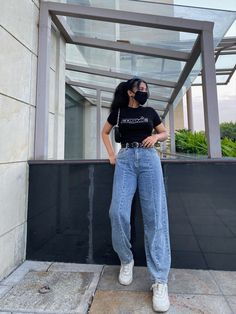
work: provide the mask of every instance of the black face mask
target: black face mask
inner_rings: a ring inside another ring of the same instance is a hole
[[[148,98],[148,94],[147,92],[137,91],[135,94],[134,98],[140,105],[144,105],[146,102]]]

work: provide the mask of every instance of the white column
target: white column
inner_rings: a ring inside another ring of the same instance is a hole
[[[220,134],[219,117],[217,95],[216,81],[215,68],[214,51],[213,38],[213,34],[212,30],[210,31],[203,31],[201,38],[202,62],[203,69],[202,70],[202,77],[203,99],[204,109],[205,129],[207,138],[208,146],[208,158],[218,158],[222,157],[221,150]]]
[[[38,59],[37,80],[36,108],[35,145],[35,159],[47,159],[48,155],[48,134],[49,98],[49,88],[50,66],[50,53],[51,31],[51,18],[48,11],[47,6],[42,0],[40,3],[39,31]]]
[[[187,113],[188,125],[188,129],[191,131],[193,131],[193,116],[192,99],[192,91],[191,86],[187,91],[186,95],[187,107]]]
[[[99,89],[97,89],[97,121],[97,159],[100,159],[101,157],[101,90]]]
[[[176,153],[175,144],[175,135],[174,118],[174,111],[173,104],[170,104],[169,109],[169,120],[170,136],[170,143],[171,153],[175,154]]]
[[[166,141],[162,141],[164,142],[160,142],[161,151],[162,153],[162,157],[163,157],[167,156],[164,154],[166,154],[166,150],[167,146],[166,145]],[[165,127],[165,121],[163,118],[162,122]]]

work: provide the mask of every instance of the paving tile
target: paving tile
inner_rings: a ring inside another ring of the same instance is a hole
[[[180,269],[171,269],[169,277],[169,292],[174,293],[207,294],[220,295],[221,292],[214,280],[208,271],[202,270]],[[146,267],[134,267],[134,278],[132,284],[128,286],[124,286],[119,284],[118,279],[119,270],[119,266],[105,266],[104,271],[99,282],[97,290],[113,290],[140,291],[149,291],[152,283],[151,281]]]
[[[0,299],[0,310],[5,311],[39,313],[47,312],[60,314],[61,313],[86,313],[89,304],[94,293],[99,279],[99,275],[90,272],[86,273],[66,272],[41,272],[29,271],[22,280],[18,283]],[[38,292],[39,288],[46,285],[47,285],[51,288],[49,293],[41,294]]]
[[[11,288],[11,286],[6,286],[0,285],[0,298],[4,296]]]
[[[225,297],[231,308],[234,314],[235,312],[236,314],[236,296],[225,296]]]
[[[17,269],[22,270],[22,271],[25,270],[44,271],[46,271],[48,268],[52,263],[53,262],[40,261],[36,261],[26,260],[25,262],[20,265]]]
[[[232,314],[232,312],[223,296],[203,295],[170,295],[171,306],[167,314]]]
[[[208,270],[203,270],[181,269],[171,269],[169,276],[169,281],[168,285],[170,293],[174,293],[195,294],[209,294],[218,295],[222,294],[220,290]]]
[[[48,270],[51,271],[60,271],[79,272],[98,272],[100,273],[103,269],[104,265],[83,264],[72,263],[52,263]]]
[[[93,302],[90,309],[89,314],[131,314],[136,313],[143,314],[147,314],[156,313],[152,309],[152,297],[151,299],[152,294],[148,292],[126,291],[105,291],[97,290]]]
[[[16,311],[18,312],[13,311],[15,312],[5,312],[8,314],[52,314],[49,312],[44,311],[34,312],[27,312],[29,311],[21,312]],[[1,311],[0,313],[1,314]]]
[[[152,296],[151,292],[120,291],[100,291],[102,290],[96,292],[94,299],[89,312],[91,314],[132,314],[130,313],[144,314],[155,313],[152,309]],[[171,306],[167,314],[214,314],[218,313],[223,314],[233,314],[223,296],[189,295],[170,295]]]
[[[146,267],[134,267],[133,281],[131,285],[127,286],[122,285],[118,282],[118,278],[120,266],[104,266],[104,271],[99,282],[97,290],[116,290],[137,291],[149,291],[152,283]]]
[[[236,296],[236,271],[231,271],[233,272],[227,271],[215,271],[211,270],[210,272],[214,278],[221,290],[224,295],[232,295]]]
[[[4,285],[13,285],[21,280],[26,274],[28,272],[31,270],[38,271],[46,271],[48,268],[52,263],[53,262],[46,262],[30,261],[26,261],[23,263],[15,270],[5,279],[1,281],[1,284]]]
[[[14,314],[38,314],[35,312],[31,313],[33,312],[28,313],[30,312],[17,312],[13,311],[15,312],[6,312],[7,314],[11,314],[9,313]],[[45,311],[43,314],[47,314]],[[0,313],[1,313],[1,312],[0,311]],[[5,312],[4,311],[4,313],[5,313]]]

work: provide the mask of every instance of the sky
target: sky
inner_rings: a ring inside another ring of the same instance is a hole
[[[217,86],[218,101],[219,113],[219,118],[220,122],[236,122],[236,72],[234,74],[230,81],[227,85]],[[228,10],[236,11],[236,0],[227,0],[223,1],[217,0],[174,0],[175,4],[210,8]],[[198,131],[200,130],[204,130],[204,118],[203,107],[202,90],[201,86],[192,87],[193,111],[193,115],[194,119],[193,123],[194,130]],[[227,33],[226,36],[236,36],[236,21]],[[184,96],[184,117],[185,127],[187,127],[186,99]]]

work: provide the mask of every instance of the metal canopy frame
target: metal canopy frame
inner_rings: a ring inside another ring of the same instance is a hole
[[[116,10],[87,7],[76,5],[42,1],[40,5],[39,34],[39,47],[38,62],[37,91],[36,126],[35,139],[35,159],[47,159],[48,127],[48,106],[50,42],[51,25],[53,21],[56,26],[67,43],[97,48],[131,53],[165,59],[186,61],[185,65],[180,75],[177,83],[169,81],[155,79],[148,77],[143,78],[150,84],[158,86],[170,87],[174,89],[169,99],[162,97],[153,97],[153,100],[162,101],[168,103],[162,116],[163,120],[169,112],[172,152],[174,149],[174,113],[173,103],[200,55],[202,55],[202,74],[204,82],[203,91],[206,132],[208,143],[208,154],[209,158],[217,158],[221,157],[221,151],[219,131],[219,122],[216,83],[215,71],[213,37],[213,22],[193,20],[173,17],[169,17]],[[66,21],[65,16],[116,23],[140,26],[152,28],[193,33],[198,35],[190,53],[160,48],[135,45],[126,42],[105,40],[75,36]],[[80,82],[67,80],[67,84],[77,86],[88,88],[95,89],[97,93],[97,157],[100,158],[101,148],[100,132],[101,130],[101,91],[111,91],[111,89],[102,86],[87,84]],[[129,79],[131,75],[113,71],[109,71],[71,64],[66,64],[67,70],[102,76],[124,80]]]
[[[219,43],[215,49],[216,76],[217,77],[222,75],[227,76],[227,77],[224,82],[217,82],[217,85],[227,85],[232,77],[236,70],[236,65],[233,67],[217,68],[217,60],[218,60],[220,56],[229,55],[236,55],[236,37],[229,37],[227,38],[223,38],[221,42]],[[203,84],[199,83],[193,83],[192,86],[200,86]],[[203,72],[199,72],[199,77],[201,77]]]
[[[114,92],[114,88],[102,87],[98,85],[94,84],[81,83],[76,81],[72,81],[68,79],[66,82],[68,85],[73,86],[95,90],[100,90],[103,92],[108,92],[113,94]],[[169,98],[160,96],[157,97],[152,95],[149,98],[149,100],[154,100],[164,102],[168,102]],[[94,95],[87,94],[85,94],[82,96],[94,98]],[[109,98],[110,102],[112,99],[113,98]]]

